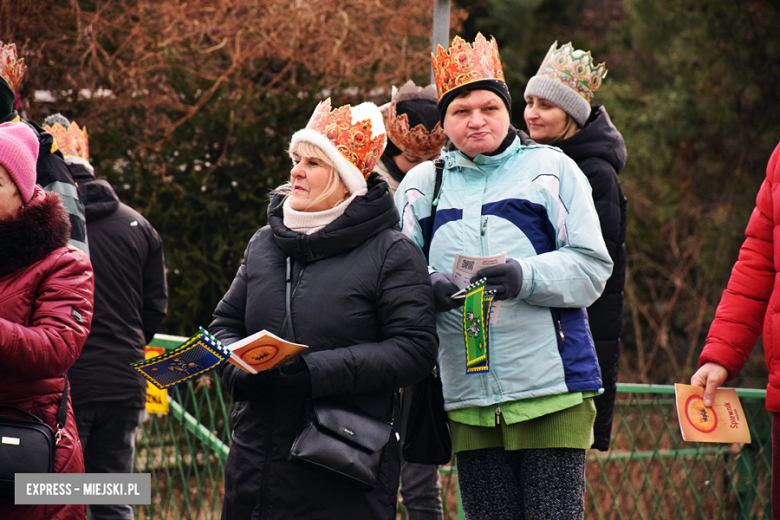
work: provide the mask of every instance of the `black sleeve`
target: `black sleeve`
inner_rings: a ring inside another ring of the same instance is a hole
[[[146,342],[148,344],[164,320],[167,314],[168,293],[163,246],[162,240],[157,232],[149,225],[150,236],[149,253],[144,269],[143,282],[143,325]]]
[[[313,352],[305,357],[312,379],[312,396],[316,398],[329,395],[354,394],[385,391],[391,391],[414,384],[428,374],[435,363],[438,343],[435,327],[433,294],[425,260],[419,248],[405,237],[393,243],[386,253],[377,284],[376,312],[378,317],[381,341],[325,351]]]
[[[230,287],[217,306],[214,312],[212,321],[207,330],[224,344],[229,345],[247,336],[244,319],[247,299],[246,257],[249,252],[248,246],[242,263]],[[230,363],[224,363],[217,368],[217,372],[220,376],[226,389],[233,395],[236,374],[241,370]]]
[[[625,240],[624,233],[622,210],[625,206],[625,198],[616,171],[608,162],[598,159],[583,161],[580,167],[587,177],[591,185],[594,204],[600,221],[602,233],[611,258],[614,264],[618,255],[618,250]]]

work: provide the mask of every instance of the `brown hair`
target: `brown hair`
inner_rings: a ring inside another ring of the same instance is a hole
[[[547,143],[543,144],[553,144],[560,141],[570,138],[580,130],[580,128],[576,121],[572,116],[566,113],[567,122],[562,132]]]
[[[303,141],[297,143],[290,148],[289,155],[292,159],[294,153],[302,157],[316,158],[323,162],[330,170],[330,174],[328,183],[320,196],[309,204],[309,207],[314,205],[323,200],[327,199],[342,188],[347,193],[340,202],[347,199],[351,194],[339,175],[336,167],[328,156],[320,147],[308,142]],[[292,194],[291,189],[291,184],[289,181],[275,190],[286,192],[284,199],[285,200]]]

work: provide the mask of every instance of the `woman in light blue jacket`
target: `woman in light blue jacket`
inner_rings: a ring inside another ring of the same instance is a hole
[[[422,164],[410,171],[395,193],[403,230],[426,252],[436,299],[439,360],[466,518],[581,518],[584,510],[584,451],[591,446],[595,407],[591,399],[601,391],[601,378],[584,308],[598,298],[611,272],[612,263],[603,240],[587,180],[573,161],[557,149],[541,145],[524,145],[509,121],[510,100],[495,42],[487,42],[480,34],[473,46],[456,37],[449,52],[439,48],[434,64],[443,127],[457,149],[443,154],[442,182],[436,198],[435,219],[431,222],[437,171],[433,163]],[[449,278],[457,254],[480,257],[506,253],[506,263],[481,270],[474,279],[487,278],[487,289],[496,291],[496,300],[501,301],[497,322],[489,327],[486,361],[476,367],[467,357],[466,322],[462,299],[450,298],[458,289]]]

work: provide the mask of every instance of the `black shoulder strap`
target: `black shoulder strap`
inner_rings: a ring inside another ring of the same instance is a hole
[[[435,218],[439,201],[439,195],[442,183],[443,177],[444,161],[441,159],[436,159],[434,163],[436,174],[433,196],[432,201],[428,236],[432,239]]]
[[[291,312],[291,293],[292,271],[292,259],[287,256],[286,263],[286,297],[285,306],[286,304],[285,323],[286,335],[289,337],[291,341],[295,342],[296,338],[293,326]]]
[[[58,409],[57,418],[57,423],[58,429],[64,428],[66,422],[67,416],[67,406],[69,394],[69,385],[67,371],[65,374],[65,381],[62,399]]]

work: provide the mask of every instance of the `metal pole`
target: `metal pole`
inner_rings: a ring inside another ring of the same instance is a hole
[[[440,45],[445,49],[449,49],[450,9],[450,0],[433,0],[433,19],[432,42],[432,51],[435,55],[438,45]],[[431,67],[430,82],[434,84],[434,78],[433,67]]]

